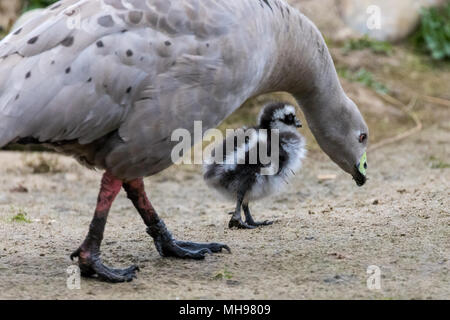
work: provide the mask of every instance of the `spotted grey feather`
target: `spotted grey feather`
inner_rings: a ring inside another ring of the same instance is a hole
[[[124,135],[124,140],[131,139],[132,134],[124,122],[132,106],[141,111],[130,115],[131,128],[135,128],[132,120],[146,115],[149,119],[148,128],[156,127],[180,112],[174,110],[172,114],[161,114],[162,118],[156,118],[154,111],[164,103],[171,103],[175,110],[182,100],[185,108],[202,102],[191,98],[204,96],[208,88],[201,86],[210,80],[221,64],[220,54],[207,52],[218,38],[226,34],[233,25],[234,17],[223,13],[230,6],[222,1],[213,1],[208,4],[202,1],[157,1],[69,0],[57,3],[19,29],[14,31],[0,43],[0,115],[7,120],[1,123],[0,144],[17,137],[32,136],[42,141],[57,141],[78,139],[81,144],[89,143],[111,131],[120,128]],[[211,72],[208,79],[197,79],[193,76],[205,71]],[[152,132],[156,142],[169,132]],[[229,73],[223,71],[218,80],[223,81]],[[138,107],[143,104],[149,105],[146,111]],[[144,96],[152,91],[153,86],[152,98]],[[213,42],[199,43],[199,39]],[[172,98],[174,88],[178,93]],[[172,87],[165,89],[160,88],[168,85]],[[189,70],[182,68],[189,65]],[[162,90],[155,95],[156,90]]]

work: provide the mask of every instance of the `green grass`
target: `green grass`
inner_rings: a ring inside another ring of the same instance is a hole
[[[420,51],[425,52],[430,55],[434,60],[450,60],[450,2],[440,8],[431,7],[421,10],[421,23],[419,29],[411,38],[413,45]]]
[[[431,156],[429,159],[430,167],[433,169],[443,169],[450,168],[450,163],[445,162],[441,160],[434,156]]]
[[[365,35],[364,37],[357,39],[350,39],[344,42],[343,49],[345,53],[352,51],[368,49],[372,52],[376,54],[380,54],[389,55],[393,52],[393,48],[391,44],[387,42],[374,40]]]
[[[23,8],[23,12],[24,12],[35,9],[48,7],[50,5],[58,1],[59,0],[25,0],[24,3]]]
[[[31,223],[31,220],[27,218],[27,214],[23,209],[19,209],[16,215],[11,218],[11,222],[22,223]]]
[[[225,268],[224,269],[218,272],[214,277],[215,280],[221,280],[225,279],[228,280],[232,279],[233,276],[232,273]]]
[[[339,76],[353,82],[359,82],[367,87],[372,89],[379,93],[384,94],[388,94],[389,90],[384,84],[376,80],[372,72],[369,71],[364,68],[361,68],[355,71],[349,70],[351,69],[341,67],[337,67],[337,71]]]
[[[41,8],[45,8],[54,3],[58,1],[59,0],[23,0],[22,13],[24,13],[31,10]],[[0,29],[0,40],[4,38],[8,33],[9,30],[1,28]]]

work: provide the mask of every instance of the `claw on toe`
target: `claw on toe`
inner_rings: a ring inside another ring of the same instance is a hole
[[[191,250],[198,250],[207,249],[209,254],[218,253],[222,252],[223,250],[224,249],[231,253],[231,250],[228,245],[220,243],[200,243],[181,241],[175,241],[176,244],[180,247]]]
[[[91,277],[96,275],[98,278],[104,281],[113,283],[128,282],[132,281],[133,279],[137,278],[137,272],[140,271],[139,267],[134,265],[128,268],[122,269],[116,269],[108,267],[102,264],[100,260],[92,265],[88,269],[88,276]]]
[[[86,254],[82,254],[83,250],[79,248],[70,255],[72,262],[77,256],[78,260],[78,263],[82,276],[87,277],[94,277],[96,276],[100,279],[107,282],[116,283],[125,282],[129,282],[138,277],[136,273],[140,270],[138,266],[134,265],[128,268],[122,269],[116,269],[105,266],[102,262],[100,258],[99,254],[92,254],[88,251]]]
[[[205,258],[207,254],[212,254],[222,252],[223,248],[224,249],[231,253],[230,249],[227,245],[219,243],[199,243],[174,240],[165,243],[158,243],[156,247],[161,249],[159,251],[162,256],[167,257],[172,257],[184,259],[190,259],[201,260]]]
[[[231,254],[231,250],[229,246],[225,244],[217,244],[220,245],[220,249],[216,252],[222,252],[224,248],[226,250],[227,250],[229,254]],[[213,252],[215,252],[214,250]]]
[[[115,283],[124,282],[129,282],[138,277],[136,272],[140,270],[138,266],[132,266],[128,268],[124,269],[114,269],[107,267],[101,264],[94,269],[98,277],[103,280],[107,282]]]
[[[161,220],[147,228],[147,232],[153,239],[156,247],[161,256],[166,257],[172,257],[184,259],[193,259],[200,260],[205,258],[206,254],[211,254],[220,252],[225,249],[231,252],[228,246],[220,243],[199,243],[175,240],[167,229],[163,221]]]
[[[70,255],[71,262],[72,261],[74,260],[74,258],[78,258],[80,254],[81,250],[80,248],[76,250]]]
[[[268,226],[273,224],[274,222],[272,221],[266,220],[262,222],[252,222],[250,223],[246,222],[250,225],[258,227],[261,226]]]
[[[177,258],[186,259],[203,260],[206,256],[206,254],[210,254],[213,252],[207,248],[191,248],[182,245],[185,243],[179,243],[176,241],[174,241],[170,243],[163,244],[161,249],[160,254],[165,257],[173,257]]]

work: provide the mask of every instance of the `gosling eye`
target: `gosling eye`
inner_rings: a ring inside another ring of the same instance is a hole
[[[291,115],[289,115],[285,118],[285,122],[288,124],[293,123],[294,121],[294,116],[290,114]]]
[[[366,133],[362,133],[359,137],[359,142],[362,143],[366,142],[367,138],[367,134]]]

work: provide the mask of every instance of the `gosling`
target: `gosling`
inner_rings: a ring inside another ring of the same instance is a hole
[[[302,161],[306,155],[305,140],[298,132],[296,128],[301,128],[302,124],[296,116],[295,107],[284,103],[270,103],[263,108],[259,116],[258,125],[249,129],[245,127],[228,136],[220,143],[214,146],[210,157],[205,161],[204,170],[204,178],[207,184],[215,189],[225,197],[237,202],[229,224],[229,228],[250,229],[273,224],[273,221],[255,222],[250,212],[249,202],[281,192],[301,167]],[[265,148],[265,153],[270,159],[269,163],[266,156],[264,161],[260,154],[261,148]],[[274,145],[279,148],[278,157],[273,156]],[[245,222],[241,219],[241,206],[245,215]],[[277,146],[275,134],[280,138]],[[244,138],[238,138],[240,133],[244,133]],[[231,151],[227,152],[227,146]],[[277,166],[274,160],[278,160]]]

